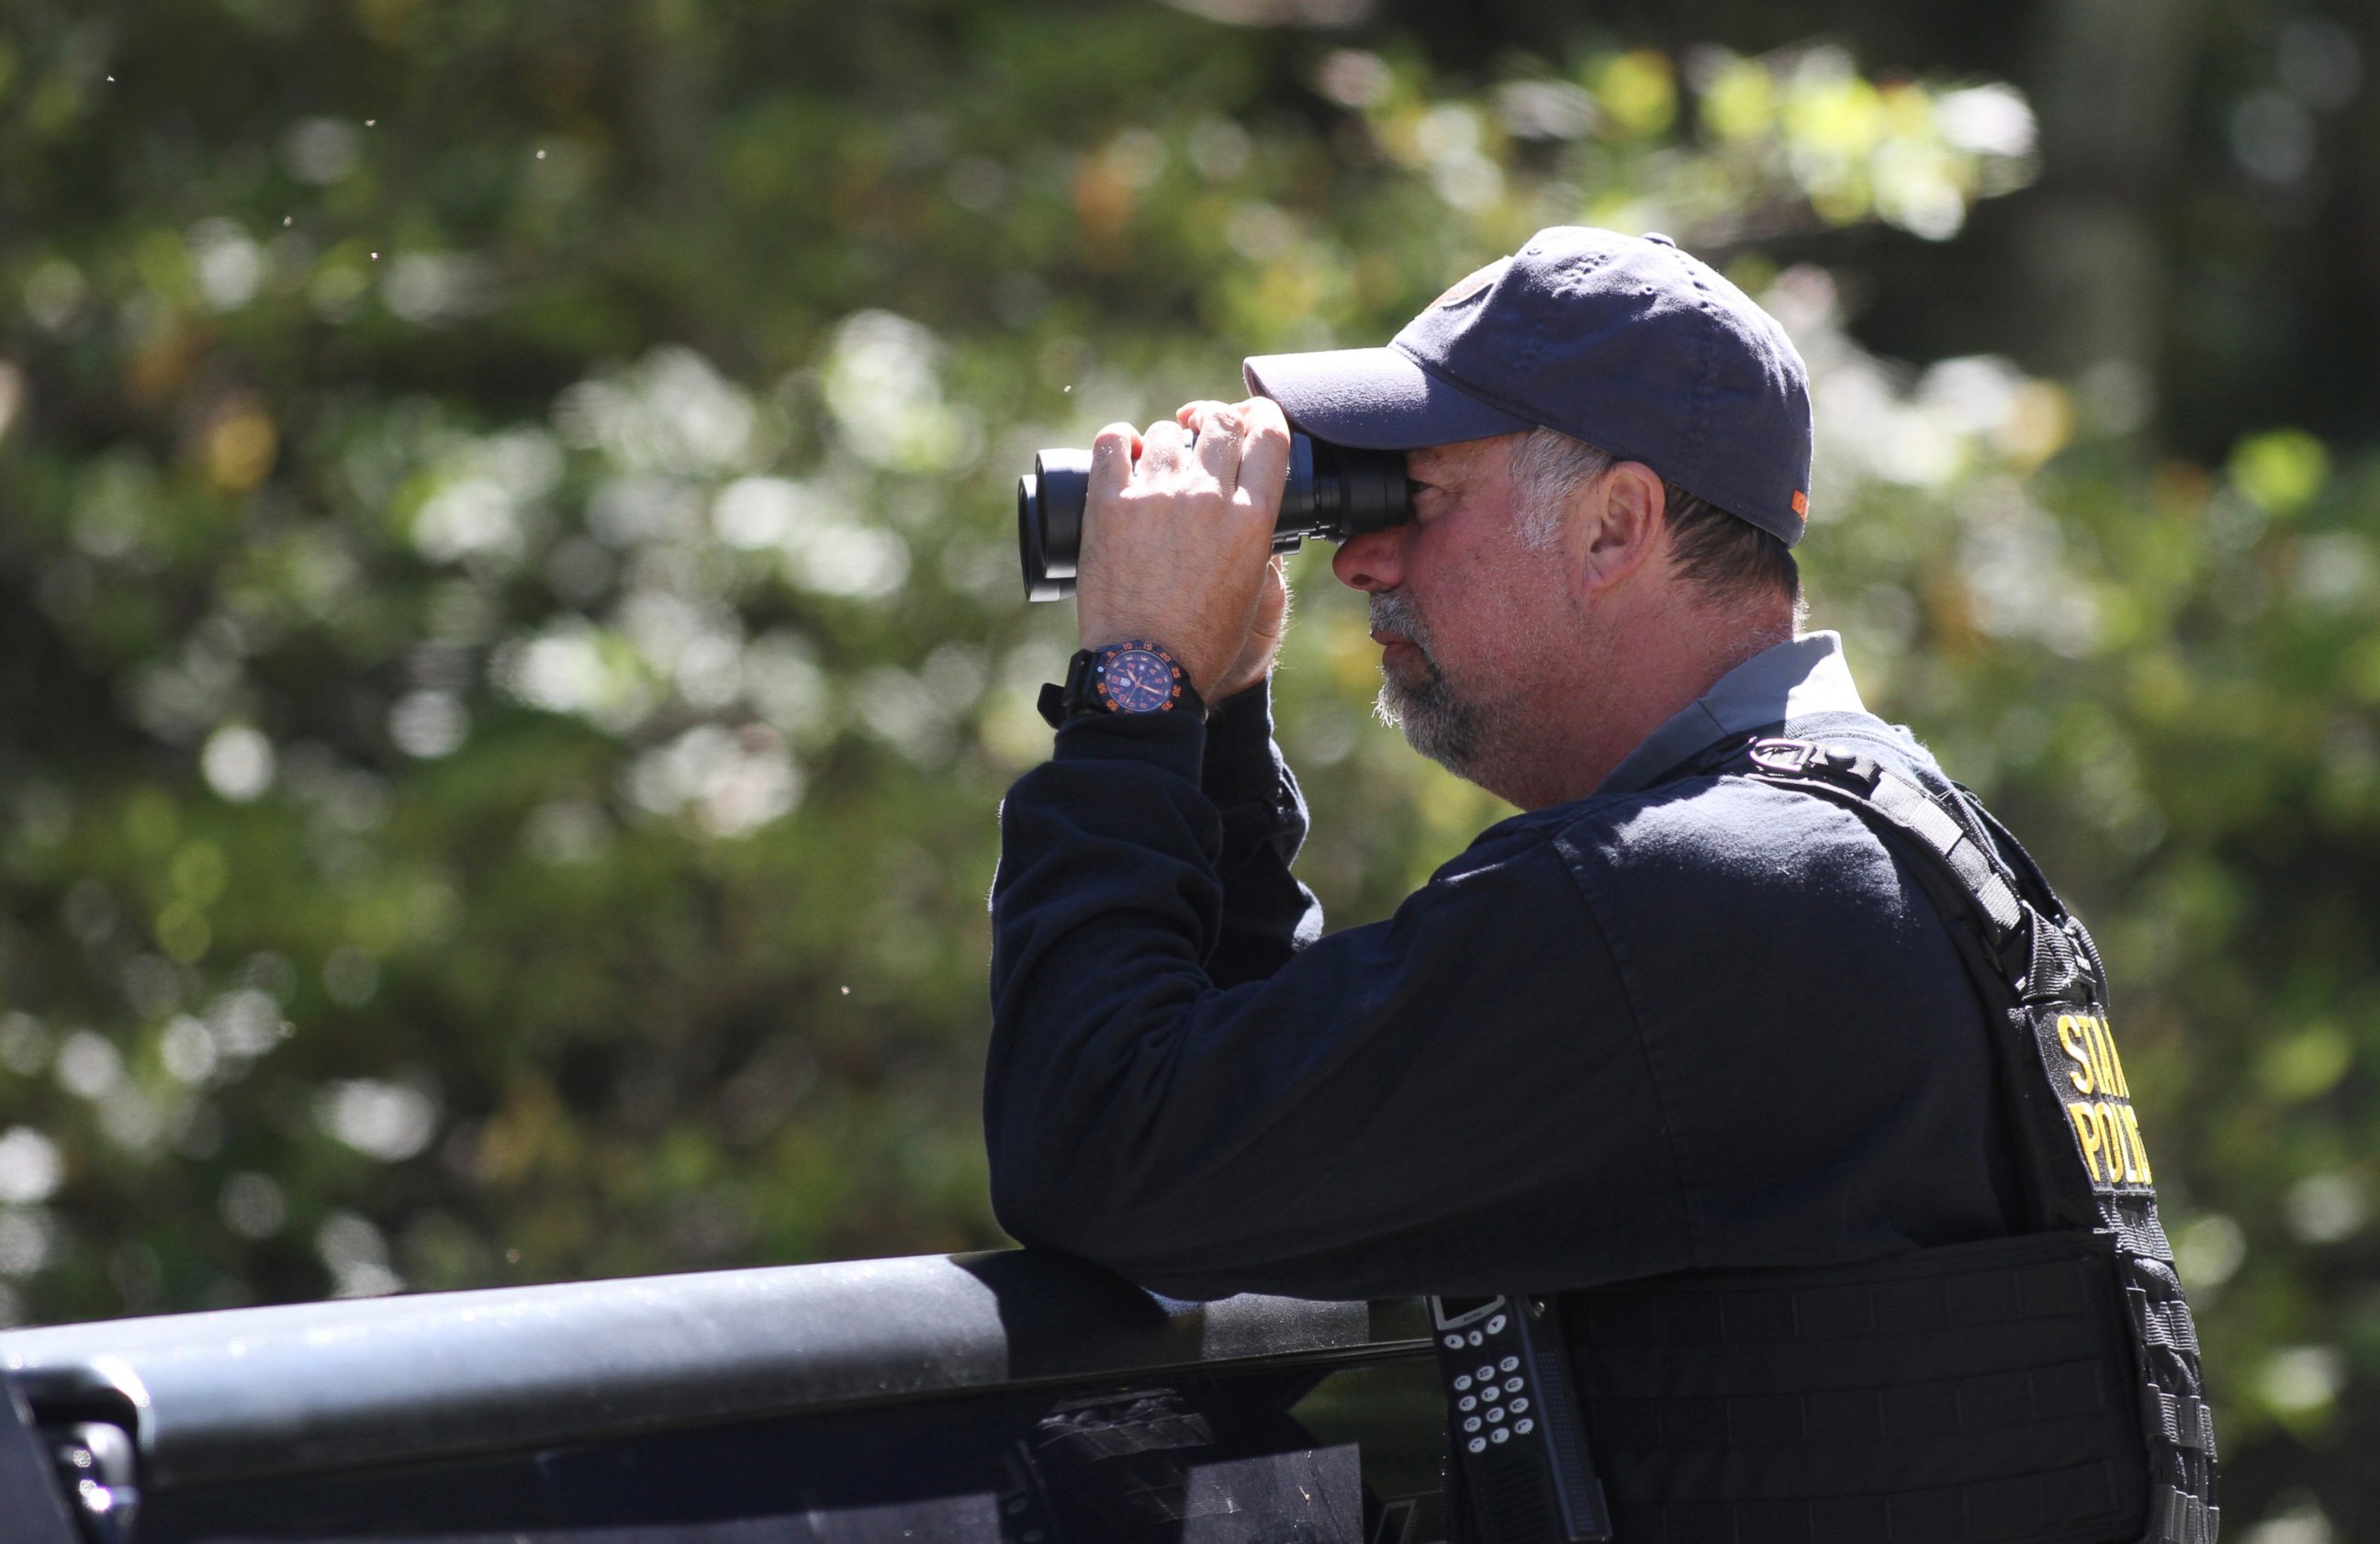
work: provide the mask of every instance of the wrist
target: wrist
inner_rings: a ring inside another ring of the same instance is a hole
[[[1206,630],[1186,617],[1150,616],[1140,607],[1111,613],[1103,609],[1086,609],[1078,614],[1078,641],[1080,647],[1093,651],[1136,640],[1159,644],[1184,670],[1184,677],[1209,704],[1220,697],[1216,688],[1232,661],[1205,636]]]
[[[1179,716],[1204,721],[1206,703],[1176,655],[1160,641],[1136,636],[1079,650],[1070,660],[1064,683],[1044,686],[1038,706],[1043,718],[1057,729],[1078,718]]]

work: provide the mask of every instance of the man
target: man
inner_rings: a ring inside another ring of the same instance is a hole
[[[1558,1293],[1621,1538],[2203,1538],[2212,1479],[2139,1425],[2142,1398],[2182,1445],[2197,1432],[2195,1346],[2158,1407],[2105,1262],[2109,1248],[2171,1341],[2145,1163],[2089,1172],[2136,1223],[2106,1248],[2078,1160],[2039,1156],[2064,1129],[2042,1071],[2010,1081],[2010,986],[1990,973],[2018,946],[2012,886],[2041,910],[2034,939],[2086,978],[2055,901],[1908,735],[1866,713],[1832,633],[1795,634],[1811,429],[1803,365],[1771,318],[1668,239],[1559,227],[1450,289],[1387,348],[1250,359],[1248,402],[1191,404],[1173,423],[1107,428],[1096,440],[1077,585],[1082,644],[1053,760],[1019,780],[1004,805],[986,1113],[996,1209],[1009,1231],[1184,1296]],[[1415,520],[1346,542],[1333,572],[1369,596],[1387,715],[1419,750],[1520,806],[1381,923],[1322,937],[1317,907],[1288,873],[1305,825],[1301,795],[1271,743],[1266,682],[1287,613],[1278,559],[1267,561],[1291,423],[1333,442],[1407,451]],[[2106,1099],[2076,1117],[2098,1158],[2134,1140]],[[1921,841],[1865,807],[1897,793],[1934,812]],[[1804,765],[1858,769],[1859,800],[1795,780]],[[1991,881],[2009,916],[1960,913],[1957,885]],[[1824,744],[1817,753],[1747,761],[1763,735]]]

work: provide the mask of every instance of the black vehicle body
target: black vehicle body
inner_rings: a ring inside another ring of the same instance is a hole
[[[855,1262],[264,1308],[24,1330],[0,1334],[15,1417],[0,1424],[0,1544],[188,1544],[337,1539],[453,1544],[679,1544],[1149,1541],[1415,1544],[1443,1538],[1444,1413],[1419,1303],[1336,1304],[1248,1297],[1205,1304],[1173,1302],[1066,1258],[1016,1252]]]

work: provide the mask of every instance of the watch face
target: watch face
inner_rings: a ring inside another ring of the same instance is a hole
[[[1147,713],[1170,707],[1178,694],[1175,668],[1160,654],[1146,648],[1127,648],[1109,657],[1101,671],[1100,692],[1117,712]]]

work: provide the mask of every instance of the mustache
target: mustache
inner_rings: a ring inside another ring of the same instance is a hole
[[[1431,641],[1428,625],[1418,606],[1402,588],[1372,593],[1368,597],[1368,622],[1373,630],[1396,633],[1411,641],[1427,657]]]

